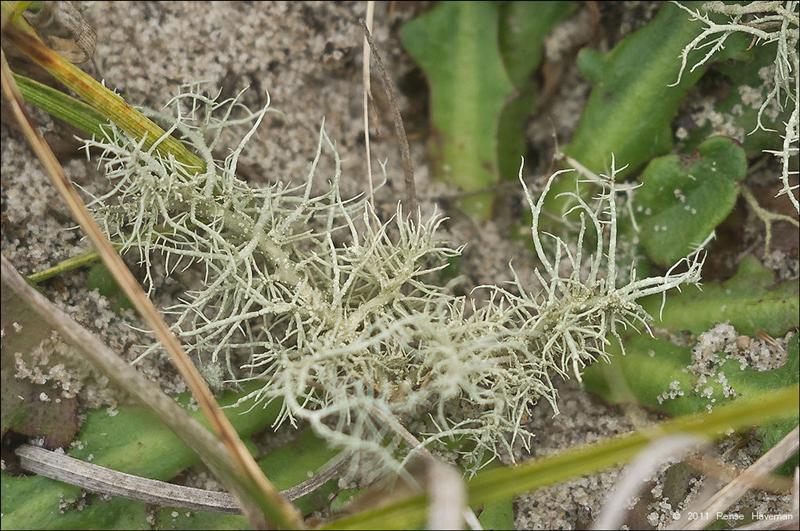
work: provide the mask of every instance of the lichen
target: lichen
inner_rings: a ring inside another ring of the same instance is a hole
[[[203,280],[166,312],[174,315],[173,328],[216,385],[256,381],[258,404],[281,399],[283,406],[277,424],[306,421],[333,444],[368,452],[395,466],[410,454],[385,418],[396,418],[405,426],[426,419],[416,434],[424,445],[435,445],[447,437],[461,436],[467,464],[473,469],[501,453],[512,456],[519,441],[527,448],[532,434],[524,427],[534,405],[543,398],[558,412],[552,377],[579,377],[584,367],[598,359],[606,359],[608,337],[619,339],[618,326],[648,328],[649,317],[636,300],[699,280],[701,252],[686,258],[684,272],[676,273],[678,264],[661,277],[637,279],[634,265],[623,279],[617,269],[617,192],[614,165],[609,177],[597,177],[593,182],[601,191],[595,201],[586,202],[577,189],[573,194],[580,220],[575,246],[538,231],[545,196],[564,170],[550,176],[538,201],[525,191],[533,216],[531,236],[542,269],[533,271],[541,286],[524,285],[514,271],[511,286],[480,285],[483,297],[457,296],[437,276],[462,250],[442,243],[436,233],[444,218],[405,212],[399,203],[391,219],[381,219],[364,197],[343,198],[340,191],[341,165],[335,146],[322,127],[316,153],[304,182],[298,186],[280,182],[257,188],[236,178],[237,158],[269,109],[250,113],[234,98],[220,102],[202,94],[199,86],[191,86],[170,101],[168,113],[149,113],[164,121],[205,159],[206,169],[196,173],[110,126],[107,138],[87,140],[86,146],[101,149],[100,160],[112,189],[89,203],[101,224],[122,249],[137,252],[149,287],[153,286],[151,257],[162,254],[167,276],[195,264]],[[223,131],[238,124],[250,127],[240,145],[221,161],[211,154]],[[334,159],[334,171],[326,191],[312,195],[315,172],[324,151]],[[158,349],[151,345],[143,356]]]

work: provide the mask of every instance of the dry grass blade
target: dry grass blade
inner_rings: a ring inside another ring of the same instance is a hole
[[[363,60],[362,70],[363,84],[363,104],[364,134],[368,187],[370,201],[374,204],[374,189],[372,171],[370,143],[369,122],[369,101],[371,97],[370,80],[370,46],[365,35],[362,54]],[[374,15],[374,1],[367,1],[366,25],[367,30],[371,32]]]
[[[301,526],[301,519],[296,509],[279,495],[277,490],[266,478],[217,404],[206,383],[159,312],[154,306],[90,214],[84,203],[53,153],[25,111],[23,102],[3,52],[2,57],[2,90],[12,114],[18,122],[34,152],[41,161],[58,192],[112,274],[122,290],[152,330],[158,340],[170,355],[173,362],[187,384],[213,429],[231,455],[231,459],[242,475],[254,488],[253,494],[264,502],[259,504],[271,521],[283,527],[292,528]]]
[[[685,462],[699,472],[722,483],[726,483],[734,480],[737,476],[741,474],[742,470],[735,466],[724,462],[718,458],[714,458],[706,455],[700,455],[698,456],[689,456]],[[762,478],[754,478],[754,488],[775,494],[784,494],[791,491],[792,485],[791,479],[775,474],[771,474]]]
[[[409,206],[408,211],[413,216],[417,212],[418,208],[414,176],[413,163],[411,158],[410,149],[401,114],[393,82],[374,43],[371,32],[362,19],[361,24],[379,72],[393,112],[393,117],[396,133],[401,144],[401,151],[403,163],[406,194],[406,198]]]
[[[796,428],[787,435],[774,447],[766,453],[740,475],[728,484],[703,504],[699,511],[705,513],[713,515],[722,513],[741,498],[754,484],[755,478],[762,478],[797,452],[800,447],[800,428]],[[686,522],[684,529],[703,529],[711,522],[699,519]]]
[[[239,514],[241,511],[240,504],[235,497],[227,492],[212,491],[182,486],[132,475],[82,461],[61,453],[30,445],[22,445],[14,451],[20,459],[20,466],[25,470],[90,491],[117,496],[153,504],[207,511]],[[300,498],[312,492],[327,482],[341,474],[346,461],[346,455],[342,454],[332,460],[320,473],[297,485],[280,492],[290,501]],[[219,442],[205,435],[213,444],[218,446]]]
[[[238,501],[229,493],[211,491],[178,485],[128,474],[90,463],[38,447],[29,445],[22,445],[14,451],[20,459],[20,466],[25,470],[93,492],[125,498],[155,505],[186,508],[196,510],[220,512],[238,514],[240,510]]]

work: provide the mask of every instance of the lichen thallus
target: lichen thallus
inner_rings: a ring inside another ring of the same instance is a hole
[[[252,186],[236,177],[238,160],[269,108],[251,112],[236,97],[222,101],[203,95],[198,85],[185,87],[166,107],[171,112],[149,113],[166,124],[206,160],[205,172],[195,173],[109,124],[107,137],[86,140],[86,147],[99,148],[98,164],[102,166],[112,189],[90,201],[95,215],[110,236],[138,254],[149,288],[153,287],[154,255],[162,255],[166,276],[195,264],[203,278],[166,311],[174,316],[173,328],[190,352],[195,354],[212,384],[258,381],[257,402],[283,401],[278,424],[303,420],[334,444],[365,451],[395,467],[409,452],[381,419],[386,413],[402,420],[428,446],[452,436],[462,438],[466,465],[474,468],[502,452],[509,456],[516,441],[528,446],[531,436],[524,421],[540,397],[558,411],[552,376],[580,378],[581,370],[596,359],[605,359],[610,336],[621,342],[618,326],[646,326],[650,318],[636,300],[699,280],[703,256],[698,250],[662,276],[636,280],[634,266],[628,279],[617,278],[617,226],[615,169],[594,184],[600,193],[594,201],[585,200],[577,190],[571,194],[579,224],[575,245],[549,234],[548,253],[538,226],[543,200],[560,171],[550,176],[538,201],[524,189],[533,217],[531,236],[541,268],[534,272],[540,286],[523,285],[515,271],[511,287],[482,286],[484,303],[470,296],[455,296],[435,275],[463,250],[444,244],[436,233],[444,218],[404,212],[399,202],[394,217],[384,222],[364,196],[345,200],[340,192],[341,164],[335,145],[321,127],[317,150],[303,183]],[[222,161],[212,155],[225,129],[246,123],[250,126],[239,145]],[[314,177],[324,151],[333,158],[333,172],[324,191],[315,194]],[[592,240],[591,253],[583,247]]]

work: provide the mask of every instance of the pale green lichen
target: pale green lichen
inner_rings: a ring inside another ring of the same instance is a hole
[[[99,158],[113,189],[92,202],[93,211],[111,237],[123,242],[123,249],[136,249],[151,281],[151,256],[163,253],[167,274],[195,263],[204,274],[202,283],[167,311],[175,315],[173,327],[188,351],[196,355],[208,374],[220,374],[223,363],[233,382],[253,380],[262,383],[252,395],[261,403],[280,399],[284,404],[278,423],[305,421],[334,444],[371,452],[396,465],[401,438],[385,420],[388,416],[414,427],[424,446],[451,436],[462,436],[468,464],[475,467],[500,453],[511,456],[514,443],[530,444],[526,423],[532,407],[543,397],[557,411],[556,393],[550,378],[576,376],[591,362],[605,358],[609,336],[619,339],[618,326],[647,326],[649,317],[636,300],[699,280],[702,259],[698,252],[687,259],[683,272],[637,280],[634,266],[626,279],[616,277],[617,229],[615,167],[608,178],[595,178],[601,194],[591,204],[572,192],[581,218],[575,246],[553,236],[552,256],[545,251],[538,225],[544,199],[560,172],[550,177],[538,201],[526,193],[533,216],[531,235],[543,270],[534,272],[541,286],[523,286],[518,278],[509,287],[483,286],[487,302],[453,294],[435,275],[462,249],[444,245],[436,234],[443,218],[405,214],[400,204],[391,220],[382,220],[364,198],[343,199],[339,190],[340,164],[334,144],[321,129],[318,150],[303,184],[296,186],[280,183],[256,188],[236,178],[237,159],[268,109],[251,114],[233,99],[220,102],[200,95],[196,86],[170,101],[174,131],[204,157],[208,170],[196,175],[111,127],[108,140],[91,139],[86,145],[103,150]],[[223,161],[215,160],[211,152],[224,127],[246,123],[252,125],[239,146]],[[331,154],[335,167],[326,192],[312,195],[314,175],[324,150]],[[592,252],[584,251],[584,239],[594,242]]]

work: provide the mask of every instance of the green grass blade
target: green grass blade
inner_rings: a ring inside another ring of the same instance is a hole
[[[37,284],[59,275],[65,272],[87,266],[97,262],[100,259],[95,250],[90,250],[73,257],[67,259],[59,263],[52,267],[34,273],[25,278],[32,284]]]
[[[204,161],[189,149],[177,138],[167,135],[163,129],[134,108],[121,97],[46,46],[23,18],[9,22],[4,31],[4,37],[29,59],[41,67],[76,94],[94,109],[134,138],[145,139],[145,148],[151,147],[155,142],[160,141],[157,148],[162,154],[174,156],[176,160],[201,172],[205,166]]]
[[[800,386],[793,386],[763,395],[756,400],[740,400],[709,413],[704,413],[673,419],[627,435],[572,449],[516,466],[493,469],[477,475],[468,485],[470,505],[477,505],[503,499],[594,472],[628,461],[656,438],[677,433],[684,433],[710,438],[718,437],[729,430],[742,429],[771,419],[798,414]],[[414,528],[424,521],[428,502],[423,494],[395,502],[376,510],[365,511],[330,523],[322,529]]]
[[[17,74],[13,75],[25,101],[41,109],[56,118],[90,135],[95,135],[99,137],[105,136],[102,126],[108,123],[108,119],[88,105],[56,89],[27,77]]]

